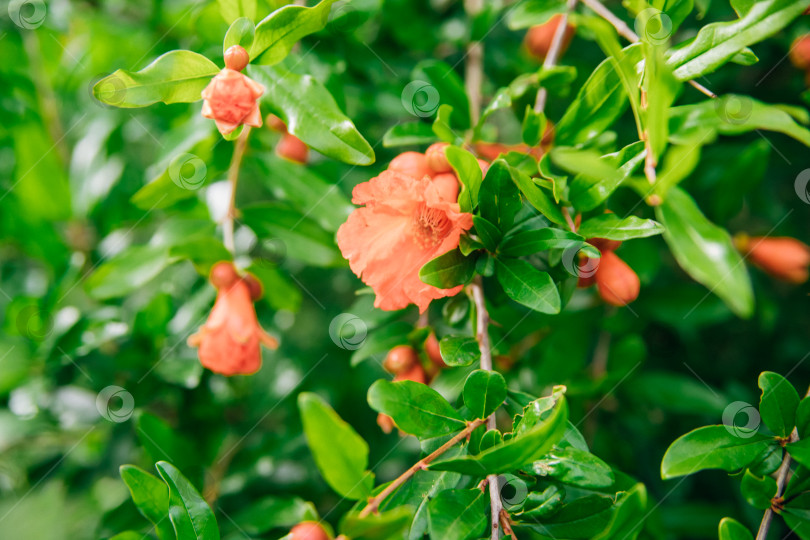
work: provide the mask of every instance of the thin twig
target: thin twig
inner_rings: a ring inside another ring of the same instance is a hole
[[[772,521],[774,513],[773,501],[777,500],[782,498],[786,488],[792,462],[792,458],[786,448],[785,450],[782,462],[777,472],[776,483],[777,481],[777,490],[772,502],[772,506],[765,511],[755,540],[766,540]],[[798,430],[794,428],[789,438],[789,442],[795,442],[799,440]],[[810,397],[810,388],[805,395],[805,397]]]
[[[481,369],[491,371],[493,367],[490,341],[488,332],[489,316],[485,303],[482,280],[480,276],[476,276],[471,286],[471,290],[476,310],[476,338],[478,342],[481,355],[480,365]],[[490,494],[491,520],[492,529],[491,534],[492,540],[500,539],[499,525],[502,506],[497,475],[487,475],[487,482]],[[487,430],[496,429],[495,412],[487,420]]]
[[[465,88],[470,104],[470,111],[472,124],[475,125],[479,121],[482,102],[483,64],[483,44],[479,41],[471,41],[467,47],[467,53],[465,59]],[[484,8],[483,0],[465,0],[464,6],[469,18],[473,18],[479,14]]]
[[[543,69],[550,69],[556,65],[561,55],[564,42],[568,27],[568,20],[569,14],[573,11],[577,4],[577,0],[568,0],[565,11],[555,31],[549,51],[544,60]],[[545,87],[540,87],[537,93],[534,108],[535,111],[539,113],[544,111],[547,98],[547,91]]]
[[[416,473],[420,470],[424,470],[431,462],[461,441],[466,438],[476,429],[484,423],[487,419],[476,419],[468,424],[466,428],[453,437],[432,453],[418,461],[401,475],[393,481],[382,491],[377,495],[369,499],[367,506],[360,512],[359,517],[363,518],[378,510],[380,504],[391,494],[402,485]]]
[[[243,131],[237,139],[234,146],[234,151],[228,171],[228,179],[231,189],[229,204],[223,225],[223,241],[226,247],[232,254],[235,253],[234,232],[234,220],[237,216],[236,203],[236,195],[241,164],[246,149],[250,128],[245,126]]]
[[[640,40],[639,36],[631,29],[627,25],[627,24],[615,15],[598,0],[582,0],[582,2],[598,15],[604,19],[616,29],[617,33],[624,37],[630,42],[635,43]],[[718,96],[707,88],[693,80],[689,80],[688,83],[703,94],[711,98],[715,98]]]

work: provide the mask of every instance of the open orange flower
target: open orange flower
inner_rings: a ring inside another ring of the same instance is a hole
[[[261,296],[261,286],[251,275],[240,277],[231,262],[219,262],[212,268],[210,281],[219,291],[213,308],[207,321],[198,332],[188,338],[188,346],[199,347],[199,357],[203,366],[215,372],[226,375],[251,374],[259,370],[262,361],[260,343],[271,349],[277,348],[278,341],[264,332],[257,319],[253,301]]]
[[[337,240],[343,256],[349,260],[352,271],[376,292],[375,306],[385,310],[399,310],[412,303],[419,307],[420,312],[424,312],[432,300],[457,294],[463,288],[441,289],[423,283],[418,276],[421,267],[430,260],[457,247],[462,233],[472,227],[472,214],[462,213],[456,200],[457,194],[448,193],[446,186],[436,183],[428,176],[416,178],[398,171],[386,170],[376,177],[355,187],[353,193],[353,203],[365,206],[355,210],[338,230]]]
[[[264,87],[240,72],[226,67],[214,77],[202,92],[202,96],[204,100],[202,111],[203,116],[214,120],[219,131],[224,135],[233,132],[240,124],[259,128],[262,124],[262,118],[257,100],[264,92]]]

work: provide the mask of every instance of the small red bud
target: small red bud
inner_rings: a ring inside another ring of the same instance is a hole
[[[251,300],[256,301],[263,296],[263,286],[256,277],[250,274],[246,274],[242,279],[245,283],[247,285]]]
[[[424,350],[431,362],[437,366],[442,368],[447,366],[441,355],[439,342],[435,333],[431,333],[426,340],[424,344]]]
[[[283,133],[287,133],[287,127],[284,121],[280,118],[273,114],[269,114],[266,119],[267,127],[274,131],[277,131]]]
[[[422,365],[418,363],[414,365],[406,371],[398,373],[394,378],[394,381],[402,381],[407,380],[417,382],[423,384],[427,384],[427,375]]]
[[[620,247],[622,242],[618,241],[601,238],[591,238],[587,240],[587,242],[598,249],[603,253],[607,251],[614,251]]]
[[[562,15],[556,14],[543,24],[534,26],[527,32],[525,40],[527,48],[532,55],[541,60],[544,60],[550,50],[556,30],[562,20]],[[575,32],[574,27],[568,23],[565,33],[560,54],[566,50]]]
[[[291,530],[289,535],[291,540],[330,540],[330,536],[319,523],[311,521],[306,521],[295,525]]]
[[[305,143],[293,135],[289,134],[284,134],[276,146],[276,152],[280,157],[299,163],[304,164],[307,162],[309,150]]]
[[[810,69],[810,34],[805,34],[796,39],[791,46],[789,56],[792,64],[797,68],[802,70],[806,70]]]
[[[735,243],[738,249],[747,255],[748,259],[755,265],[773,277],[794,284],[801,284],[808,280],[809,275],[808,268],[810,264],[810,247],[800,241],[790,237],[748,237],[744,235],[738,235],[735,239]]]
[[[211,268],[209,279],[213,286],[218,289],[227,288],[233,285],[239,278],[238,274],[232,262],[224,261],[220,261],[213,265],[212,270]]]
[[[411,369],[419,363],[417,352],[413,347],[406,345],[399,345],[390,350],[383,363],[383,367],[390,373],[397,375],[404,373]]]
[[[425,155],[420,153],[411,151],[400,154],[390,162],[388,169],[405,174],[417,179],[421,179],[425,176],[433,176],[433,172],[428,165],[427,160]]]
[[[428,166],[435,173],[448,173],[452,171],[452,168],[447,160],[445,152],[449,144],[441,142],[432,144],[425,152],[426,160]]]
[[[625,306],[636,299],[640,291],[640,281],[636,273],[621,259],[613,251],[607,251],[602,254],[595,277],[599,294],[604,301],[615,306]]]
[[[390,434],[393,430],[395,426],[393,419],[389,416],[382,413],[379,413],[377,417],[377,424],[385,434]]]
[[[225,67],[232,70],[241,72],[247,65],[249,62],[249,55],[245,49],[239,45],[234,45],[225,50],[224,57]]]

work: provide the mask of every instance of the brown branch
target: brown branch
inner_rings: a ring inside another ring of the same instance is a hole
[[[227,178],[230,184],[231,190],[229,204],[223,225],[223,241],[226,247],[232,254],[235,252],[234,237],[234,220],[237,216],[236,203],[236,195],[241,164],[247,145],[250,128],[245,126],[243,131],[237,139],[234,146],[234,150],[228,172]]]
[[[569,14],[574,10],[578,0],[568,0],[565,11],[555,31],[549,51],[543,63],[543,69],[550,69],[556,65],[561,55],[565,36],[567,32]],[[534,110],[539,113],[544,111],[547,98],[547,90],[541,86],[538,90],[535,101]]]
[[[360,512],[359,517],[362,518],[378,510],[380,504],[391,494],[402,485],[416,473],[420,470],[425,470],[428,464],[467,437],[477,428],[486,422],[486,419],[476,419],[468,424],[466,428],[457,434],[432,453],[418,461],[401,475],[393,481],[382,491],[377,495],[369,499],[367,506]]]
[[[634,44],[640,40],[639,36],[620,19],[609,10],[598,0],[582,0],[582,2],[598,15],[604,19],[616,29],[617,33]],[[711,98],[715,98],[718,96],[707,88],[693,80],[689,80],[688,83],[703,94]]]

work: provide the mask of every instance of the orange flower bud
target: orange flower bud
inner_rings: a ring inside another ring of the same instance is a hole
[[[532,55],[541,60],[545,59],[549,52],[553,41],[554,35],[563,18],[561,14],[556,14],[545,23],[541,25],[537,25],[530,28],[526,35],[525,41],[527,48]],[[560,54],[564,53],[568,47],[575,32],[574,27],[568,23],[564,36]]]
[[[249,62],[249,55],[245,49],[239,45],[233,45],[226,50],[224,54],[224,62],[226,68],[237,71],[241,71],[246,67]]]
[[[444,173],[434,176],[432,183],[438,191],[439,197],[444,201],[456,203],[458,199],[459,189],[459,183],[455,175],[450,173]]]
[[[445,154],[446,148],[450,145],[447,143],[441,142],[439,143],[435,143],[428,148],[425,153],[427,165],[435,173],[448,173],[452,171],[452,168],[448,162]]]
[[[607,251],[614,251],[620,247],[622,242],[618,241],[601,238],[589,238],[586,242],[599,249],[603,253]]]
[[[479,167],[480,168],[483,176],[487,176],[486,175],[490,165],[487,161],[480,159],[477,160]]]
[[[271,130],[276,131],[283,133],[287,133],[287,127],[284,121],[277,116],[273,114],[269,114],[266,118],[267,125]]]
[[[240,125],[259,127],[263,124],[257,99],[264,93],[264,87],[238,71],[226,68],[215,76],[202,92],[202,96],[204,100],[202,111],[204,117],[214,119],[218,129],[223,135],[229,134]]]
[[[188,345],[199,348],[198,355],[203,366],[215,372],[226,375],[247,374],[255,373],[261,366],[261,344],[274,350],[278,345],[277,340],[264,332],[258,322],[251,297],[251,283],[259,284],[253,277],[238,279],[238,274],[230,262],[219,262],[212,268],[211,279],[213,285],[218,288],[217,298],[208,319],[198,332],[188,338]]]
[[[597,258],[581,257],[578,266],[578,279],[577,288],[587,288],[595,284],[595,276],[601,259]]]
[[[330,540],[330,536],[319,523],[312,521],[306,521],[298,524],[291,529],[289,536],[290,540]]]
[[[388,170],[402,173],[417,179],[421,179],[425,176],[432,176],[433,172],[427,164],[427,160],[425,155],[417,152],[404,152],[393,159],[389,165]]]
[[[419,363],[417,351],[413,347],[406,345],[399,345],[390,350],[383,363],[383,367],[390,373],[397,375],[406,372]]]
[[[790,283],[801,284],[808,280],[808,266],[810,266],[810,247],[800,241],[790,237],[749,237],[742,234],[735,237],[735,243],[738,249],[745,254],[752,263],[773,277]]]
[[[417,363],[408,369],[395,375],[394,381],[402,381],[407,380],[417,382],[423,384],[427,384],[427,375],[423,367],[417,360]]]
[[[390,434],[396,426],[395,423],[391,417],[383,413],[379,413],[377,417],[377,424],[385,434]]]
[[[789,55],[792,64],[797,68],[802,70],[806,70],[810,69],[810,34],[806,34],[799,37],[793,42]]]
[[[424,344],[424,350],[431,362],[437,366],[442,368],[447,366],[441,355],[439,342],[435,333],[431,333],[426,340]]]
[[[624,306],[637,299],[640,289],[640,281],[636,273],[621,259],[613,251],[607,251],[602,254],[595,276],[597,287],[599,294],[604,301],[615,306]]]
[[[305,143],[293,135],[289,134],[284,134],[277,144],[276,149],[276,153],[281,157],[298,163],[305,164],[308,158],[309,149]]]
[[[254,302],[258,300],[262,297],[263,293],[263,287],[256,277],[251,274],[246,274],[242,279],[247,286],[251,298]]]

